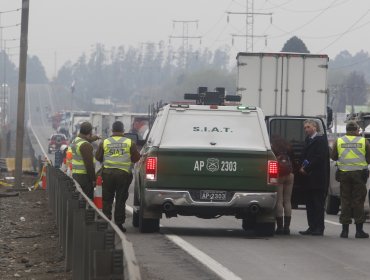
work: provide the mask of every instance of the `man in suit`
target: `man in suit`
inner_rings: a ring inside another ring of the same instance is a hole
[[[319,134],[319,125],[314,119],[307,119],[304,123],[304,130],[306,135],[305,146],[302,156],[302,167],[300,168],[300,172],[306,178],[304,188],[305,188],[306,208],[307,213],[308,229],[304,231],[299,231],[300,234],[307,235],[322,236],[325,228],[324,222],[325,202],[328,188],[329,176],[329,151],[328,142],[326,136]]]

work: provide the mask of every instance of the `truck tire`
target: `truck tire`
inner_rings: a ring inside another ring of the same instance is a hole
[[[333,215],[337,215],[339,211],[340,201],[340,199],[338,197],[330,195],[327,196],[326,205],[326,213],[329,214]]]
[[[134,209],[133,212],[132,223],[133,227],[137,228],[138,226],[139,228],[139,214],[140,210],[138,210]]]
[[[255,219],[248,218],[244,218],[242,221],[242,228],[246,231],[250,231],[255,230],[255,226],[256,224]]]
[[[275,223],[273,222],[268,222],[264,223],[256,223],[255,229],[256,233],[257,236],[266,237],[274,236],[275,230]]]
[[[141,233],[149,233],[158,232],[159,230],[159,223],[160,219],[158,219],[144,218],[142,212],[144,211],[139,210],[138,212],[139,220],[139,229]]]
[[[139,206],[140,204],[140,200],[139,202],[138,196],[136,190],[134,190],[133,205],[135,206]]]

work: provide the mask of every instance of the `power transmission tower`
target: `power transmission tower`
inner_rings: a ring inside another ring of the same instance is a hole
[[[231,34],[232,38],[232,42],[234,42],[234,37],[245,37],[246,43],[246,47],[245,51],[248,52],[250,51],[253,52],[253,44],[254,38],[259,37],[259,38],[263,37],[266,41],[267,35],[254,35],[254,16],[257,15],[267,15],[272,16],[272,13],[259,13],[254,12],[254,0],[246,0],[246,12],[226,12],[228,16],[227,15],[227,20],[229,23],[229,15],[245,15],[246,19],[246,23],[245,34]],[[271,20],[272,22],[272,17]]]
[[[189,47],[189,40],[194,39],[199,39],[201,45],[201,36],[189,36],[189,25],[191,24],[195,24],[197,29],[198,27],[199,20],[186,20],[188,21],[182,20],[173,20],[173,27],[174,29],[176,24],[182,24],[182,35],[174,36],[173,35],[169,36],[169,39],[171,43],[171,39],[182,39],[182,64],[184,68],[186,68],[188,63]]]

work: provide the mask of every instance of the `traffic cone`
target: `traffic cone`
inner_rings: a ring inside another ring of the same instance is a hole
[[[102,209],[102,203],[103,205],[102,198],[102,177],[100,176],[98,176],[96,182],[96,187],[94,189],[94,197],[93,201],[96,206],[98,209]]]

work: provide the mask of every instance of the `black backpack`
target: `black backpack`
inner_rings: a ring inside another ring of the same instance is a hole
[[[277,156],[277,160],[279,164],[279,177],[285,176],[291,173],[293,169],[292,166],[292,164],[290,158],[286,153],[283,153]]]

